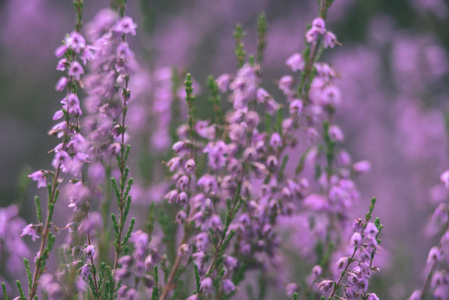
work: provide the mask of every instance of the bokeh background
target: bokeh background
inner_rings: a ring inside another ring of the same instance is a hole
[[[336,34],[343,47],[326,52],[323,60],[331,63],[342,76],[338,84],[342,87],[343,101],[336,118],[346,135],[346,146],[356,160],[366,159],[372,162],[372,171],[358,180],[362,198],[354,213],[363,214],[372,195],[378,198],[376,213],[384,223],[382,276],[375,279],[375,290],[382,299],[404,299],[416,288],[420,287],[428,250],[435,241],[428,237],[426,224],[436,202],[446,196],[439,181],[439,174],[449,168],[447,134],[444,113],[449,110],[449,32],[449,5],[443,0],[382,0],[370,1],[336,0],[330,10],[327,28]],[[1,0],[0,5],[0,208],[17,202],[22,217],[30,223],[34,217],[33,196],[36,192],[34,185],[27,186],[28,180],[22,176],[31,170],[48,167],[52,158],[47,153],[57,141],[46,134],[53,123],[51,117],[59,104],[60,96],[53,90],[58,77],[54,51],[66,33],[73,29],[74,11],[70,0]],[[236,64],[233,54],[233,30],[236,23],[241,23],[246,31],[245,44],[248,52],[255,52],[257,15],[264,10],[270,25],[264,70],[267,89],[275,87],[274,80],[288,72],[284,61],[293,53],[301,50],[306,24],[316,16],[317,6],[314,0],[231,0],[221,1],[199,0],[194,1],[176,0],[129,0],[127,11],[139,24],[137,37],[132,38],[131,43],[142,66],[151,70],[172,66],[191,72],[198,83],[204,85],[208,75],[235,71]],[[109,6],[109,1],[86,1],[84,19],[90,21],[98,9]],[[16,271],[3,267],[0,272],[4,278]],[[206,102],[207,95],[200,94],[197,100]]]

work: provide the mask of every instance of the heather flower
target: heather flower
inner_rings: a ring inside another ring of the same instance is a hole
[[[300,53],[295,53],[287,59],[286,64],[293,72],[300,70],[302,71],[304,69],[305,65],[304,59]]]
[[[47,179],[46,173],[40,170],[28,175],[28,177],[35,181],[37,181],[37,187],[39,188],[46,187]]]
[[[55,53],[54,53],[57,58],[58,56],[58,58],[63,56],[67,50],[67,46],[65,45],[60,45],[55,51]]]
[[[237,267],[238,263],[238,260],[231,256],[226,256],[224,260],[224,264],[229,270],[233,270]]]
[[[68,79],[64,76],[60,78],[57,83],[55,87],[56,90],[59,91],[63,91],[65,89],[68,82]]]
[[[321,34],[323,34],[325,31],[325,21],[321,18],[315,18],[312,23],[312,28],[313,28],[319,32]]]
[[[206,293],[210,293],[212,290],[213,285],[212,280],[210,277],[205,277],[201,282],[201,289]]]
[[[35,238],[39,238],[39,234],[38,236],[36,229],[36,225],[32,224],[28,224],[25,228],[24,227],[20,236],[23,237],[25,235],[30,235],[32,238],[33,242],[37,239]]]
[[[292,115],[296,115],[302,112],[303,106],[303,105],[302,101],[298,99],[295,99],[290,103],[289,108],[289,113]]]
[[[343,133],[339,127],[335,125],[332,125],[329,129],[329,135],[331,139],[337,142],[341,142],[344,140],[344,136]]]
[[[324,36],[324,38],[323,43],[325,48],[334,48],[336,44],[338,44],[336,37],[332,32],[328,31],[327,31]]]
[[[88,245],[84,250],[84,252],[89,259],[93,258],[95,254],[95,247],[92,245]]]
[[[298,285],[295,283],[290,283],[286,286],[285,291],[286,289],[286,295],[289,297],[291,297],[294,293],[298,291]]]
[[[235,291],[236,288],[232,281],[228,279],[224,279],[223,282],[223,289],[226,295],[227,295]]]
[[[65,42],[65,46],[72,49],[77,53],[81,53],[79,52],[86,47],[86,42],[83,36],[78,32],[73,32],[68,36],[66,37]]]
[[[61,119],[64,115],[63,111],[61,110],[59,110],[55,112],[53,116],[53,120],[57,120]]]
[[[279,79],[278,86],[280,90],[284,92],[284,94],[289,95],[291,94],[291,88],[294,81],[293,77],[289,75],[285,75]]]
[[[322,280],[318,285],[319,288],[321,293],[327,297],[331,294],[333,286],[334,286],[334,282],[330,280]]]
[[[437,247],[432,247],[428,254],[427,260],[427,264],[430,265],[439,261],[440,261],[441,257],[441,253],[439,248]]]
[[[362,238],[361,234],[357,232],[356,232],[352,235],[351,240],[351,245],[354,247],[359,247],[361,242]]]
[[[136,32],[137,24],[133,22],[132,18],[125,16],[114,26],[113,30],[118,32],[121,33],[126,34],[130,33],[132,35],[136,35]]]
[[[279,134],[278,133],[274,133],[271,135],[270,142],[270,146],[275,150],[276,150],[281,147],[282,147],[282,140]]]
[[[443,172],[440,177],[441,182],[443,182],[446,188],[449,188],[449,170],[448,170],[444,172]]]
[[[145,287],[150,289],[154,287],[155,283],[154,278],[148,275],[144,275],[142,278],[143,282],[145,286]]]
[[[219,90],[223,93],[225,93],[228,89],[229,83],[230,83],[232,78],[231,77],[229,74],[221,74],[216,80]]]
[[[362,173],[368,172],[371,168],[371,165],[369,161],[360,161],[353,164],[353,169],[355,172]]]
[[[69,69],[68,70],[68,75],[71,76],[75,77],[78,80],[80,80],[81,75],[84,74],[84,70],[80,63],[76,61],[73,61],[70,65]],[[72,93],[71,95],[73,95]]]
[[[66,111],[70,114],[78,116],[80,116],[82,113],[80,106],[79,100],[76,94],[73,94],[71,93],[60,102],[65,105],[64,107]]]

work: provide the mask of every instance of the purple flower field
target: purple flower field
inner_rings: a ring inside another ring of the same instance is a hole
[[[0,3],[0,128],[0,279],[3,299],[83,299],[220,300],[224,299],[367,300],[386,299],[449,300],[449,23],[449,4],[443,0],[388,0],[366,1],[342,0],[237,0],[215,1],[112,0],[106,1],[6,0]]]

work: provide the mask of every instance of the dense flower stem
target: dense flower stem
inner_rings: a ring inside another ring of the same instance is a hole
[[[95,292],[96,299],[98,300],[102,299],[100,297],[100,293],[97,281],[96,274],[96,269],[93,257],[91,254],[90,259],[92,271],[92,276],[94,284]],[[89,232],[87,235],[88,243],[88,245],[92,245],[90,234]]]
[[[44,224],[41,244],[39,248],[39,254],[36,260],[36,264],[33,276],[30,285],[29,300],[32,300],[35,296],[37,292],[38,282],[40,276],[43,270],[41,264],[45,263],[46,258],[43,256],[47,243],[48,235],[49,237],[54,208],[59,192],[58,188],[59,180],[62,164],[63,163],[59,162],[55,171],[51,185],[49,188],[49,193],[46,219]],[[82,26],[82,22],[83,0],[75,0],[74,4],[77,16],[76,31],[79,32]],[[62,149],[66,148],[69,137],[71,125],[70,122],[70,117],[67,113],[64,117],[65,119],[65,129],[63,138]],[[67,95],[74,93],[76,93],[75,80],[75,76],[69,76],[70,79],[67,85]],[[76,115],[76,123],[77,129],[79,132],[79,119]],[[76,56],[74,51],[71,58],[75,62]],[[68,111],[69,107],[68,101],[67,100],[65,110]]]
[[[193,103],[194,99],[191,75],[189,72],[186,76],[185,86],[186,96],[186,100],[188,107],[188,122],[189,126],[190,146],[190,157],[193,161],[195,156],[194,152],[195,148],[194,133],[194,122]],[[160,300],[165,300],[172,288],[173,281],[180,265],[181,261],[181,253],[178,252],[174,262],[169,275],[167,282],[164,287],[161,295]],[[180,244],[181,245],[185,244],[188,240],[190,233],[190,225],[187,221],[184,226],[184,235]],[[187,203],[186,215],[189,216],[190,212],[190,202]],[[188,193],[189,197],[191,197],[190,188],[189,186]],[[190,183],[191,181],[191,173],[188,176]]]
[[[345,267],[340,276],[338,280],[334,285],[334,286],[333,290],[331,294],[328,298],[328,300],[332,298],[337,291],[338,291],[341,286],[340,285],[344,277],[348,270],[349,265],[354,261],[354,258],[357,251],[358,247],[355,247],[351,256],[349,257]],[[363,231],[362,232],[363,234]]]
[[[125,152],[130,150],[125,150],[125,124],[127,109],[127,102],[129,98],[129,94],[128,87],[129,78],[127,77],[125,87],[123,90],[123,108],[121,126],[122,133],[121,136],[121,150],[119,162],[120,176],[120,193],[119,206],[120,214],[119,233],[117,241],[118,242],[114,261],[114,265],[113,269],[117,269],[118,264],[118,260],[122,249],[122,236],[125,222],[124,217],[125,201],[124,197],[125,189],[126,185],[124,181],[126,180],[125,176],[125,172],[126,167],[125,163]]]
[[[328,298],[328,300],[331,300],[337,291],[340,289],[342,281],[344,277],[348,271],[349,266],[355,261],[355,256],[360,246],[356,245],[354,245],[354,249],[351,256],[348,257],[345,267],[341,273],[339,278],[337,282],[336,283],[334,282],[333,288],[332,292]],[[371,219],[371,216],[376,200],[374,197],[371,201],[371,205],[370,205],[368,213],[366,214],[364,226],[362,228],[360,235],[362,238],[369,220]],[[370,267],[372,262],[373,256],[371,256]]]
[[[55,174],[53,178],[47,211],[47,216],[44,227],[44,232],[42,236],[42,239],[39,252],[39,255],[36,261],[36,264],[29,294],[29,300],[33,299],[37,291],[37,287],[39,278],[41,274],[42,253],[44,253],[44,249],[47,243],[47,239],[50,232],[51,224],[52,212],[50,211],[54,208],[50,208],[56,203],[55,198],[58,182],[60,172],[61,164],[59,164]]]
[[[173,288],[173,281],[179,268],[181,262],[182,256],[178,253],[171,269],[167,282],[164,287],[161,296],[158,300],[164,300],[167,298],[168,294]],[[185,233],[180,244],[182,245],[183,244],[187,242],[189,236],[187,231]]]

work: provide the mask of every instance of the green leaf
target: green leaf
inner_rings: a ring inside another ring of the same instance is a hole
[[[157,300],[159,297],[159,289],[158,272],[158,267],[156,266],[154,266],[154,274],[155,286],[153,288],[151,300]]]
[[[266,19],[265,13],[260,13],[257,22],[258,41],[257,48],[257,63],[261,64],[263,60],[264,56],[264,52],[266,48],[267,44],[266,38],[266,34],[269,28],[268,23]]]
[[[26,269],[29,284],[29,288],[31,291],[32,287],[32,278],[30,266],[28,261],[25,257],[23,261]]]
[[[22,286],[19,280],[17,280],[16,283],[17,287],[19,292],[20,300],[26,300],[26,298],[23,291]]]
[[[130,227],[129,227],[122,244],[122,246],[126,246],[131,235],[135,224],[135,218],[132,218],[131,220]]]
[[[238,64],[238,68],[240,68],[244,65],[246,54],[245,50],[244,52],[243,38],[245,35],[242,26],[238,24],[235,29],[234,34],[235,44],[234,53],[237,59]]]
[[[7,295],[6,286],[5,282],[2,282],[2,288],[4,300],[8,300],[9,299]]]
[[[195,278],[196,286],[196,291],[199,296],[200,294],[200,290],[201,286],[199,270],[198,271],[198,267],[195,263],[194,265]]]
[[[38,196],[35,196],[35,201],[37,212],[37,218],[40,223],[43,223],[42,214],[40,199]]]

